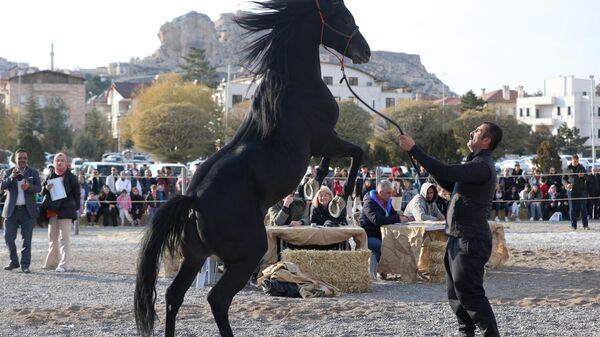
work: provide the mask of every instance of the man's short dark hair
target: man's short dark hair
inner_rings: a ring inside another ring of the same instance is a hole
[[[575,155],[572,155],[572,159],[576,159],[579,160],[579,158],[577,154],[573,154]]]
[[[489,137],[491,141],[490,144],[489,150],[491,151],[495,150],[500,143],[503,137],[503,133],[501,128],[496,124],[492,122],[484,122],[483,124],[487,125],[488,126],[485,132],[484,138],[485,137]]]

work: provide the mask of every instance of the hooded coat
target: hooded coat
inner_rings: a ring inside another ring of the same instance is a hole
[[[404,211],[404,215],[408,216],[412,216],[417,221],[438,220],[438,217],[442,214],[438,208],[436,203],[437,195],[437,190],[434,184],[425,181],[421,187],[420,194],[413,197],[407,206]],[[429,203],[426,198],[428,189],[433,187],[434,191],[434,197]]]

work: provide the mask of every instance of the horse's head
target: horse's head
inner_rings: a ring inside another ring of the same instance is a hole
[[[359,28],[356,24],[352,15],[345,5],[343,0],[314,0],[321,17],[322,30],[321,37],[321,43],[328,47],[330,47],[349,58],[355,63],[365,63],[369,61],[371,53],[369,45],[359,30]]]

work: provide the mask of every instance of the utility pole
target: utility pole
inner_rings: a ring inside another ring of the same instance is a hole
[[[594,119],[595,121],[594,110],[595,86],[594,85],[594,75],[590,75],[591,88],[589,97],[590,99],[590,110],[591,126],[592,130],[591,135],[591,140],[592,154],[593,164],[594,164],[596,160],[595,143],[595,135],[596,133]]]

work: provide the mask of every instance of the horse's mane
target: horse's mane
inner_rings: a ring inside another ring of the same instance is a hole
[[[297,20],[312,11],[317,16],[315,2],[311,0],[270,0],[265,2],[253,2],[258,6],[259,12],[243,13],[234,19],[237,24],[248,31],[247,36],[268,31],[250,42],[244,50],[246,54],[242,61],[250,66],[255,78],[261,78],[262,82],[257,89],[250,112],[253,124],[258,128],[259,135],[263,140],[270,135],[277,125],[282,113],[282,97],[288,82],[287,77],[288,73],[285,47],[287,43],[295,43],[289,39],[298,25]]]

